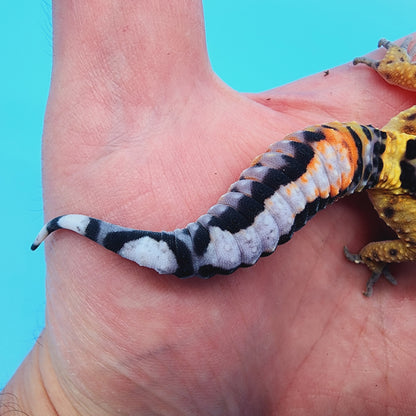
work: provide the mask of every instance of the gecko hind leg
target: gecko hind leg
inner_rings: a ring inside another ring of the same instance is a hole
[[[393,240],[379,241],[369,243],[362,248],[358,254],[351,254],[348,249],[344,246],[344,253],[346,258],[350,261],[356,264],[365,264],[372,273],[367,285],[364,295],[371,296],[373,287],[382,275],[393,285],[397,285],[397,281],[392,275],[387,268],[390,263],[399,263],[416,260],[416,252],[413,246],[409,242],[398,239]]]
[[[390,120],[382,129],[386,131],[396,132],[399,133],[403,133],[416,136],[416,105],[415,105],[401,112]]]
[[[371,276],[366,285],[366,289],[363,293],[366,297],[370,297],[372,295],[374,286],[382,276],[390,283],[393,285],[397,285],[397,281],[394,277],[389,271],[385,263],[379,263],[376,265],[374,264]],[[368,262],[366,262],[360,254],[354,254],[349,251],[346,246],[344,249],[344,254],[347,259],[352,262],[356,264],[365,264],[369,268]]]

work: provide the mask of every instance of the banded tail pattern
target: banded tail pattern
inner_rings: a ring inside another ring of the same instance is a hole
[[[207,213],[185,227],[171,232],[158,232],[130,229],[83,215],[73,214],[59,216],[46,224],[35,239],[31,249],[36,249],[47,236],[59,229],[71,230],[138,264],[155,270],[161,274],[173,274],[181,278],[193,276],[208,278],[216,274],[230,274],[238,268],[254,265],[261,256],[272,254],[278,245],[287,242],[295,231],[299,229],[320,210],[332,202],[345,195],[371,188],[377,184],[383,166],[382,155],[384,151],[387,133],[370,126],[365,126],[354,123],[343,123],[333,122],[324,125],[314,126],[288,136],[281,141],[274,143],[266,152],[255,158],[250,167],[243,171],[240,177]]]

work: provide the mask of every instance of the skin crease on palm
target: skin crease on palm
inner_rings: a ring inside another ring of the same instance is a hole
[[[207,280],[193,279],[181,280],[141,268],[68,231],[56,232],[46,244],[47,274],[46,326],[35,347],[4,390],[2,406],[13,406],[31,415],[394,415],[414,415],[416,407],[416,392],[414,387],[416,335],[414,330],[416,287],[411,263],[391,267],[400,285],[396,287],[380,281],[371,300],[361,296],[369,271],[346,261],[341,250],[344,245],[356,251],[369,241],[385,238],[388,234],[364,195],[356,195],[325,209],[272,256],[262,259],[256,266]],[[182,227],[206,211],[260,152],[285,135],[309,125],[335,120],[358,121],[381,127],[398,112],[414,104],[415,94],[387,85],[368,67],[353,67],[351,63],[261,94],[240,94],[223,84],[211,70],[206,50],[202,6],[199,1],[59,0],[54,2],[54,62],[51,92],[46,115],[43,149],[45,220],[64,213],[82,213],[130,227],[159,230]],[[382,50],[371,56],[382,57]]]

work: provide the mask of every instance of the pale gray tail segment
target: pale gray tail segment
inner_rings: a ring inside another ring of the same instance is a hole
[[[181,278],[193,276],[207,278],[217,274],[230,274],[238,268],[254,265],[261,256],[272,254],[278,245],[287,242],[294,232],[300,228],[321,209],[342,196],[376,185],[382,168],[382,161],[380,157],[383,152],[386,133],[372,127],[338,123],[331,123],[289,135],[287,139],[274,144],[250,166],[209,211],[195,222],[172,232],[157,232],[129,229],[83,215],[73,214],[60,216],[52,220],[43,227],[31,247],[35,250],[49,234],[60,229],[71,230],[96,242],[106,248],[142,266],[156,270],[159,274],[173,274]],[[353,167],[345,153],[345,143],[331,144],[326,140],[327,135],[342,134],[337,130],[347,131],[358,151],[358,159]],[[350,178],[346,186],[344,177]]]

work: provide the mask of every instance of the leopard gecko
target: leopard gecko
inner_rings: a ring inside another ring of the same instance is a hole
[[[216,274],[230,274],[240,267],[254,265],[260,257],[272,254],[278,245],[287,242],[295,231],[299,229],[320,210],[342,197],[366,189],[379,216],[396,232],[398,238],[390,241],[370,242],[357,254],[352,254],[344,247],[346,258],[351,261],[365,264],[372,273],[364,294],[370,296],[375,283],[382,276],[396,284],[386,264],[416,260],[416,105],[396,115],[382,130],[366,124],[333,122],[310,127],[287,136],[281,141],[272,144],[266,152],[256,157],[251,165],[207,213],[185,227],[171,232],[160,232],[130,229],[87,216],[75,214],[62,215],[51,220],[41,229],[32,246],[34,251],[50,233],[60,229],[71,230],[142,266],[154,269],[161,274],[172,274],[182,278],[193,276],[208,278]],[[416,65],[411,61],[416,55],[416,45],[408,51],[412,38],[407,38],[400,47],[383,39],[378,44],[387,50],[384,58],[379,61],[356,57],[354,64],[363,63],[373,68],[388,82],[416,92]]]

